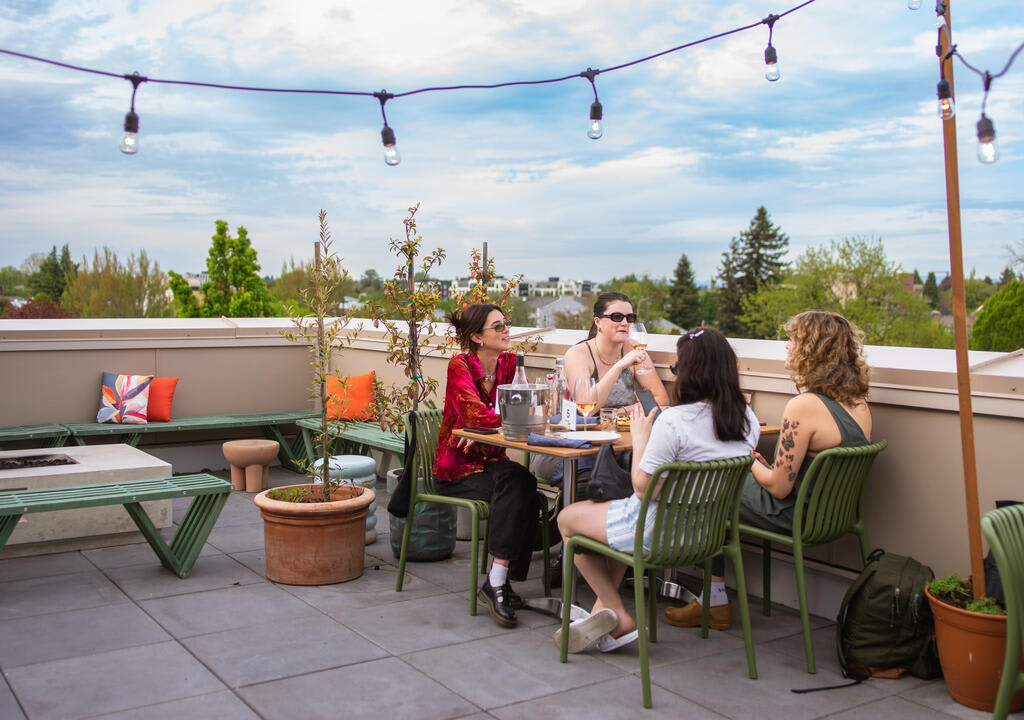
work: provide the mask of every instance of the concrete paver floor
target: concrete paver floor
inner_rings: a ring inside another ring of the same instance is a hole
[[[453,558],[435,563],[409,563],[404,591],[394,592],[397,561],[391,553],[385,491],[378,484],[378,539],[366,549],[364,576],[351,582],[321,588],[274,585],[265,578],[261,521],[250,494],[233,492],[189,579],[180,579],[162,568],[147,545],[139,544],[0,561],[0,719],[137,718],[512,718],[628,718],[642,713],[638,655],[635,645],[613,653],[586,652],[561,665],[552,637],[557,621],[545,615],[521,610],[519,627],[505,630],[492,621],[484,606],[476,617],[468,615],[469,543],[459,541]],[[872,680],[857,686],[801,696],[790,690],[842,683],[834,648],[834,624],[814,618],[818,674],[806,675],[798,615],[781,606],[767,619],[751,601],[759,679],[748,679],[740,627],[701,639],[698,629],[678,629],[659,621],[659,642],[650,647],[654,708],[662,717],[802,720],[827,717],[848,720],[948,718],[978,720],[989,716],[954,703],[941,680]],[[516,585],[523,596],[542,594],[540,553],[527,582]],[[295,483],[299,476],[272,467],[272,485]],[[581,604],[593,598],[581,582]],[[188,503],[175,503],[175,522]]]

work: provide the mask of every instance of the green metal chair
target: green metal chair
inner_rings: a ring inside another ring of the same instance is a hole
[[[1024,505],[1013,505],[994,510],[986,514],[981,521],[982,530],[991,548],[1003,585],[1007,615],[1007,630],[1005,659],[993,714],[994,720],[1006,720],[1014,694],[1024,690],[1024,671],[1020,671],[1020,660],[1024,647],[1024,550]]]
[[[656,485],[664,482],[655,516],[653,536],[649,553],[643,550],[644,525],[638,522],[632,554],[616,550],[603,543],[584,536],[573,536],[567,543],[563,582],[561,663],[567,662],[571,605],[571,580],[573,576],[575,554],[583,551],[601,554],[632,567],[635,579],[647,576],[647,582],[634,582],[643,701],[644,708],[652,707],[648,653],[648,635],[651,642],[657,642],[657,592],[647,593],[645,585],[656,589],[655,571],[703,562],[705,571],[702,637],[708,637],[711,559],[721,551],[734,563],[749,675],[754,680],[757,675],[738,531],[738,514],[741,489],[753,458],[749,456],[701,463],[691,462],[668,463],[656,469],[642,499],[639,517],[644,518]]]
[[[487,501],[445,496],[437,493],[433,469],[442,416],[442,409],[427,409],[416,411],[415,427],[416,431],[411,457],[406,457],[406,462],[413,462],[409,510],[404,526],[395,591],[401,592],[403,585],[410,535],[417,503],[424,502],[444,504],[467,508],[471,515],[471,552],[470,615],[477,615],[478,566],[480,575],[487,571],[487,535],[490,505]],[[549,530],[545,512],[547,501],[545,497],[541,505],[540,519],[544,559],[544,587],[546,595],[550,595],[550,579],[548,573],[550,561],[549,544]],[[480,525],[483,520],[483,553],[479,555]],[[422,482],[425,492],[419,492],[419,482]],[[411,423],[406,423],[407,433]]]
[[[804,567],[804,548],[827,544],[847,533],[854,533],[859,539],[863,564],[870,551],[864,521],[864,507],[868,473],[877,455],[887,447],[887,441],[883,440],[866,446],[832,448],[816,454],[800,486],[795,504],[792,535],[787,535],[745,524],[739,526],[741,533],[761,538],[763,542],[763,615],[771,614],[771,550],[773,542],[792,548],[807,668],[808,673],[814,674],[816,670],[807,603]]]

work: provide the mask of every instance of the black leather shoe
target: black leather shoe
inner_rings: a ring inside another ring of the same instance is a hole
[[[515,627],[517,623],[516,614],[506,590],[508,583],[498,588],[492,587],[488,577],[478,592],[478,599],[487,605],[491,616],[498,624],[504,627]]]
[[[503,589],[512,608],[517,610],[525,608],[525,602],[521,596],[513,590],[510,582],[506,582]]]

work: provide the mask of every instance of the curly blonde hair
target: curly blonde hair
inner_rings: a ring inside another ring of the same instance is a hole
[[[792,378],[799,388],[825,395],[848,405],[857,405],[864,401],[869,391],[869,369],[862,355],[863,333],[841,315],[828,311],[814,310],[801,313],[789,319],[784,328],[793,344],[787,364]]]

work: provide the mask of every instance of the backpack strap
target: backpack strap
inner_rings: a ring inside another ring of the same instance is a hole
[[[865,562],[865,568],[844,595],[837,618],[836,631],[836,648],[843,676],[860,682],[866,679],[869,675],[849,670],[843,639],[843,630],[847,615],[849,604],[854,596],[858,594],[862,588],[875,573],[878,567],[877,562],[885,553],[883,549],[879,548],[871,552]]]

